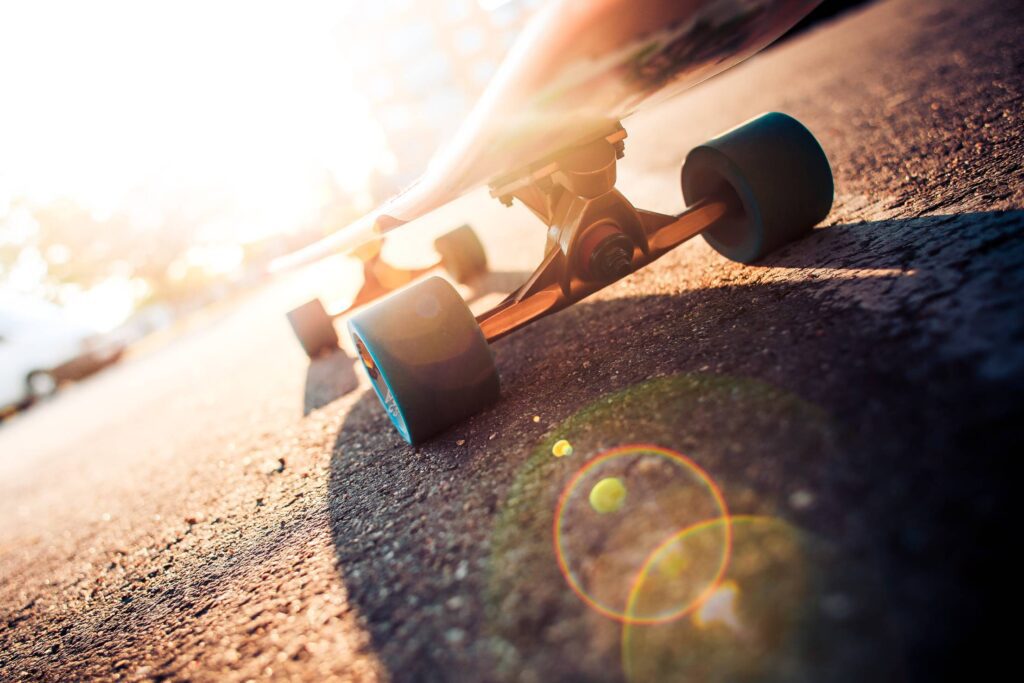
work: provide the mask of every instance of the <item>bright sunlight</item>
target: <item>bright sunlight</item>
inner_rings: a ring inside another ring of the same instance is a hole
[[[324,183],[333,181],[352,194],[364,193],[370,172],[387,166],[384,142],[362,98],[353,90],[348,61],[343,57],[344,17],[350,3],[327,0],[292,3],[206,2],[187,0],[171,3],[120,1],[89,2],[46,1],[0,4],[0,88],[5,104],[0,111],[0,196],[27,196],[38,202],[68,197],[98,218],[126,209],[133,223],[145,227],[159,221],[162,210],[187,206],[204,217],[204,236],[246,241],[293,229],[314,216],[324,202]]]

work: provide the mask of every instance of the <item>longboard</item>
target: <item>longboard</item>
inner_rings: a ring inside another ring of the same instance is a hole
[[[404,191],[349,226],[270,264],[274,271],[301,265],[376,239],[482,185],[490,185],[494,194],[533,173],[548,171],[560,151],[599,137],[616,135],[618,122],[639,109],[670,97],[721,72],[751,56],[782,35],[821,1],[813,0],[552,0],[530,23],[453,139],[433,158],[424,174]]]
[[[623,118],[643,106],[672,95],[743,60],[779,36],[818,3],[809,0],[554,0],[525,32],[450,145],[443,148],[417,183],[356,223],[274,264],[280,269],[373,240],[485,183],[502,203],[521,202],[548,227],[544,258],[524,283],[488,311],[475,315],[451,284],[437,277],[413,283],[352,314],[346,324],[358,357],[394,426],[407,442],[419,443],[499,400],[499,379],[490,343],[581,300],[650,263],[699,233],[722,256],[748,264],[810,231],[831,209],[834,190],[829,160],[811,132],[792,117],[776,112],[761,115],[689,151],[680,174],[686,210],[675,217],[638,208],[616,189],[616,162],[625,152]]]

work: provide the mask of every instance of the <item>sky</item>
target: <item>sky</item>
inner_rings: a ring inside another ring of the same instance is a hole
[[[137,225],[157,224],[164,209],[191,205],[217,218],[202,226],[209,240],[249,241],[295,228],[318,214],[329,179],[357,197],[365,195],[369,174],[375,169],[386,172],[391,162],[381,132],[372,119],[366,103],[352,85],[351,65],[342,53],[349,1],[301,0],[284,3],[176,0],[172,2],[118,1],[0,0],[0,220],[17,197],[41,204],[62,197],[74,200],[100,219],[117,211],[127,212]]]

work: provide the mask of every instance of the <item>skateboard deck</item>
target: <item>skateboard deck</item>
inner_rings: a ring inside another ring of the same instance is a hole
[[[528,182],[533,173],[549,173],[559,151],[602,137],[625,136],[618,122],[642,107],[666,99],[750,57],[783,34],[821,1],[813,0],[552,0],[530,23],[453,139],[433,158],[424,174],[410,187],[354,223],[321,240],[272,262],[271,271],[301,265],[340,251],[347,251],[394,230],[482,185],[490,185],[495,196],[505,195],[501,188],[514,186],[518,178]]]

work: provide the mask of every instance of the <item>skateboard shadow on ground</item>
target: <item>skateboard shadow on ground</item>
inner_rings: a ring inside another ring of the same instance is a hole
[[[355,390],[359,384],[354,358],[339,348],[311,359],[307,368],[303,404],[303,415],[307,416],[312,412]],[[486,297],[496,294],[504,294],[512,291],[525,281],[530,273],[523,271],[497,271],[489,272],[471,285],[471,296],[468,302],[472,305]]]
[[[498,404],[415,449],[402,443],[370,390],[354,404],[335,440],[330,466],[328,504],[339,573],[380,659],[397,680],[622,680],[621,625],[590,610],[570,591],[556,567],[550,528],[562,476],[548,476],[548,440],[568,435],[580,444],[575,468],[601,449],[632,442],[655,442],[693,455],[720,485],[735,514],[773,515],[812,539],[814,598],[799,606],[802,626],[791,649],[776,653],[782,667],[797,665],[801,680],[917,679],[950,666],[972,647],[992,637],[1002,581],[991,569],[1003,563],[1010,495],[998,464],[1011,453],[1020,431],[1012,411],[1021,405],[1022,363],[987,378],[971,357],[939,354],[934,340],[966,324],[1006,351],[1024,332],[1019,276],[1024,259],[1024,211],[943,216],[830,227],[783,251],[764,267],[855,270],[840,278],[804,277],[580,303],[494,345],[504,392]],[[642,413],[612,410],[599,425],[586,420],[640,391]]]
[[[329,353],[311,359],[306,374],[303,415],[305,416],[356,389],[359,383],[354,364],[355,360],[346,354],[342,349],[338,348]]]
[[[909,219],[897,219],[836,225],[817,229],[808,237],[786,246],[752,266],[766,268],[830,268],[848,270],[871,269],[935,270],[939,267],[965,267],[964,259],[987,255],[1005,244],[1010,247],[1024,235],[1024,210],[1009,210],[936,215]],[[1005,254],[1009,258],[1020,257],[1018,251]]]

